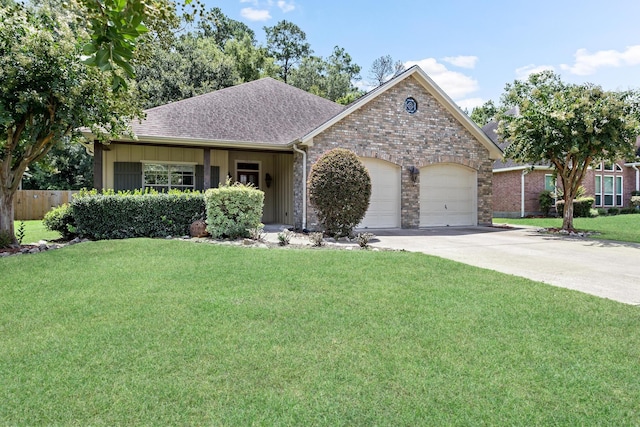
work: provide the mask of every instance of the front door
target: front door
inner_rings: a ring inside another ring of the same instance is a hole
[[[258,172],[248,171],[238,171],[237,176],[237,181],[243,184],[253,184],[257,189],[259,185],[259,174]]]

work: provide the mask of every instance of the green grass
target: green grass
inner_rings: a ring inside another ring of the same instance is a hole
[[[23,221],[16,221],[14,223],[15,232],[17,233],[19,229],[21,222],[24,222],[25,226],[25,236],[23,239],[22,243],[25,244],[33,243],[42,240],[50,241],[60,239],[61,237],[59,233],[48,230],[44,227],[42,220],[27,220]]]
[[[136,239],[124,241],[90,242],[40,254],[0,259],[0,425],[599,425],[634,425],[640,420],[640,356],[640,308],[416,253],[238,248],[178,241]]]
[[[592,238],[630,242],[640,243],[640,214],[626,214],[628,215],[605,216],[601,216],[593,218],[574,218],[574,227],[580,230],[593,231],[599,233],[591,236]],[[546,228],[558,227],[562,226],[562,218],[494,218],[492,223],[497,224],[509,223],[507,224],[534,226]]]

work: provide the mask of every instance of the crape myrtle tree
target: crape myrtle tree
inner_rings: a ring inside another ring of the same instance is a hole
[[[498,134],[510,143],[505,150],[505,156],[521,163],[545,163],[553,165],[564,192],[563,230],[573,230],[573,203],[588,167],[602,161],[612,162],[621,158],[630,158],[633,154],[634,144],[639,131],[640,109],[638,93],[633,91],[605,91],[600,87],[589,83],[581,84],[565,84],[559,76],[550,71],[530,75],[527,80],[507,84],[502,100],[506,110],[516,106],[518,114],[498,113],[497,118],[499,122]]]
[[[331,236],[347,236],[351,234],[354,227],[362,221],[369,206],[371,191],[371,181],[370,176],[366,168],[354,153],[345,149],[336,148],[325,153],[313,164],[308,181],[308,186],[311,204],[317,212],[318,218],[324,229],[325,233]]]
[[[0,233],[10,236],[15,244],[13,199],[25,170],[29,165],[42,159],[58,141],[69,136],[77,129],[86,127],[104,138],[126,134],[132,119],[141,116],[134,85],[122,86],[115,90],[112,78],[114,74],[126,82],[126,75],[120,70],[111,70],[115,74],[102,72],[99,67],[89,67],[82,62],[82,48],[90,39],[89,33],[79,23],[78,14],[69,6],[64,9],[58,8],[54,11],[45,7],[33,8],[12,4],[0,7],[0,104]]]

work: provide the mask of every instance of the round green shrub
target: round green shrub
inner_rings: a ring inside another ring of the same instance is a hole
[[[69,240],[75,237],[75,223],[72,212],[72,209],[70,205],[66,203],[57,207],[53,208],[45,214],[43,221],[44,227],[51,231],[56,231],[60,233],[63,239]]]
[[[371,180],[367,169],[354,153],[348,150],[337,148],[324,153],[312,167],[308,181],[308,187],[311,205],[315,208],[318,218],[326,233],[331,236],[346,236],[351,235],[353,228],[362,221],[369,206],[371,191]]]

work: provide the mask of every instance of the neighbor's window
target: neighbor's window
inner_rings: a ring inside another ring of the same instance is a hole
[[[552,174],[545,174],[545,189],[546,191],[555,192],[556,182]]]
[[[151,188],[160,191],[165,191],[171,189],[187,190],[188,189],[195,189],[195,165],[189,165],[163,164],[157,163],[145,163],[143,166],[143,181],[145,188]]]
[[[595,178],[595,205],[598,206],[602,206],[602,176],[600,175],[596,175]]]
[[[623,177],[621,176],[616,176],[615,179],[615,183],[616,205],[618,206],[622,206],[623,204]]]
[[[603,176],[603,184],[604,206],[614,206],[614,176]]]

